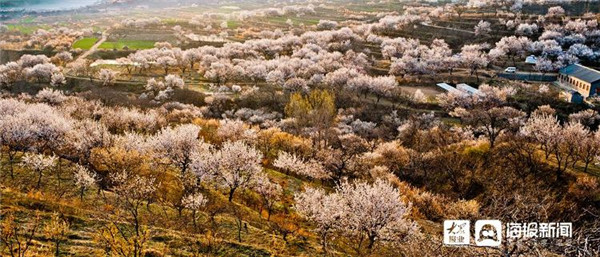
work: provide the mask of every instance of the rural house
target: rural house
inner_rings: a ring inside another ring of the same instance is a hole
[[[558,82],[564,87],[571,88],[581,94],[585,98],[596,95],[600,95],[600,71],[590,68],[584,66],[579,64],[573,64],[563,68],[559,70]]]

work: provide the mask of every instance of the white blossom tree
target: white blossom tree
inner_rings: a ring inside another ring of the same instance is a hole
[[[462,47],[461,52],[461,64],[470,70],[471,75],[475,74],[478,80],[479,80],[477,71],[487,66],[489,63],[488,55],[481,51],[487,46],[483,45],[476,44],[472,45],[466,45]]]
[[[185,50],[183,54],[183,61],[184,61],[189,64],[191,72],[192,71],[194,70],[194,65],[199,61],[202,59],[202,53],[199,49],[195,48],[190,49],[186,50]]]
[[[403,202],[399,191],[388,182],[378,179],[372,184],[364,182],[351,183],[343,182],[337,187],[335,192],[328,194],[319,189],[309,189],[295,196],[297,211],[304,216],[317,224],[317,231],[320,237],[322,245],[326,250],[328,237],[334,232],[340,232],[344,235],[349,236],[355,249],[359,255],[364,247],[371,253],[379,243],[399,242],[406,239],[411,234],[416,233],[417,226],[405,216],[409,214],[411,206]]]
[[[32,55],[26,54],[22,56],[21,56],[19,60],[18,61],[19,65],[23,68],[28,68],[33,67],[38,64],[46,64],[50,62],[50,58],[44,55]]]
[[[334,21],[328,20],[319,20],[318,24],[317,25],[317,29],[322,30],[330,30],[335,29],[338,25],[338,23]]]
[[[418,103],[423,103],[427,102],[427,98],[423,92],[419,89],[418,89],[414,92],[413,97],[414,101]]]
[[[170,56],[161,56],[156,59],[156,64],[164,69],[165,73],[165,75],[168,75],[169,68],[173,66],[176,66],[178,63],[176,59]]]
[[[164,128],[151,139],[152,144],[158,157],[165,157],[173,163],[180,171],[183,175],[188,170],[192,162],[193,156],[200,153],[208,150],[208,145],[199,138],[200,127],[192,124],[185,124],[173,128],[169,127]]]
[[[555,18],[560,17],[564,15],[565,15],[565,10],[560,6],[553,6],[548,9],[546,16],[548,18]]]
[[[381,180],[377,180],[372,184],[361,182],[352,184],[345,182],[340,185],[337,191],[340,195],[347,211],[347,215],[343,220],[343,225],[350,233],[359,236],[359,250],[364,239],[367,239],[367,248],[370,252],[378,242],[395,242],[403,240],[408,234],[413,233],[416,228],[416,224],[410,221],[405,217],[409,214],[411,206],[401,201],[399,190],[395,188],[388,182]]]
[[[283,85],[284,90],[288,92],[304,92],[308,91],[308,88],[306,80],[301,78],[291,78],[286,81]]]
[[[197,218],[196,218],[198,211],[202,210],[202,209],[208,202],[208,200],[203,194],[199,193],[194,193],[188,195],[182,199],[182,205],[186,208],[192,211],[192,218],[194,226],[195,227],[197,227]]]
[[[506,55],[510,57],[513,62],[514,66],[516,63],[515,57],[519,57],[526,53],[530,47],[532,43],[530,39],[526,37],[521,37],[511,36],[509,37],[504,37],[499,41],[496,44],[495,48],[490,51],[490,56],[497,58],[501,57]]]
[[[539,57],[541,58],[538,58],[534,67],[536,71],[540,72],[543,74],[554,71],[556,68],[553,62],[549,59],[543,57]]]
[[[315,231],[319,237],[321,245],[324,251],[327,252],[330,238],[335,232],[343,228],[341,221],[346,214],[346,209],[339,194],[334,193],[329,195],[322,189],[308,188],[304,191],[295,195],[295,209],[303,216],[312,222],[315,223],[316,227]]]
[[[209,69],[205,72],[204,76],[208,79],[210,79],[216,82],[217,86],[221,84],[234,77],[235,75],[234,69],[233,65],[227,62],[223,62],[219,61],[220,62],[215,62],[211,63]]]
[[[580,144],[580,148],[578,149],[579,159],[584,162],[584,173],[588,171],[589,165],[592,161],[597,160],[600,155],[600,132],[596,131],[587,135]]]
[[[580,152],[582,146],[590,135],[589,130],[579,122],[570,122],[565,124],[556,139],[553,153],[557,164],[556,172],[559,177],[563,175],[567,168],[575,164],[579,160]]]
[[[108,242],[115,242],[114,238],[121,238],[127,245],[116,244],[110,246],[116,248],[117,251],[123,252],[130,256],[142,256],[149,239],[149,229],[145,226],[143,216],[140,210],[143,207],[156,191],[156,179],[151,177],[141,176],[129,171],[123,171],[113,174],[110,179],[114,185],[110,188],[116,195],[115,204],[124,210],[124,220],[132,226],[121,226],[117,225],[117,221],[112,221],[113,225],[113,229],[109,228],[104,229],[103,237],[108,236],[114,239],[105,240]]]
[[[73,60],[73,56],[70,52],[66,51],[64,51],[56,54],[53,58],[54,59],[61,65],[63,66],[67,63]]]
[[[51,167],[53,167],[57,158],[54,156],[48,156],[41,154],[30,153],[26,153],[22,158],[22,165],[33,170],[37,174],[37,178],[36,189],[40,189],[42,181],[43,173]]]
[[[262,201],[261,210],[261,214],[263,207],[267,212],[267,220],[270,220],[271,215],[274,205],[281,196],[282,194],[282,189],[280,185],[274,182],[271,182],[266,175],[259,175],[252,186],[256,192],[260,195]]]
[[[517,26],[515,33],[518,35],[532,36],[534,34],[538,32],[538,25],[534,23],[532,24],[526,23],[522,23]]]
[[[86,189],[87,189],[96,183],[96,174],[90,171],[86,168],[85,167],[80,165],[76,165],[76,169],[74,175],[75,183],[80,189],[80,200],[83,200],[84,194]]]
[[[557,119],[554,115],[554,111],[553,108],[551,113],[543,112],[542,109],[538,108],[527,121],[520,129],[520,133],[532,139],[532,140],[540,145],[545,154],[545,157],[547,160],[555,147],[556,139],[559,135],[561,127]]]
[[[219,126],[217,129],[216,134],[221,140],[226,141],[241,141],[239,140],[246,141],[255,138],[257,132],[241,120],[237,119],[238,120],[227,119],[223,119],[219,121]]]
[[[98,74],[98,78],[100,79],[103,86],[107,86],[112,85],[115,83],[118,73],[114,71],[109,69],[101,69]]]
[[[50,84],[55,87],[64,85],[66,84],[66,80],[64,76],[61,72],[57,72],[52,74]]]
[[[53,74],[61,72],[60,71],[60,69],[53,64],[49,63],[44,63],[42,64],[37,64],[31,68],[26,68],[24,69],[24,73],[27,78],[33,79],[33,78],[37,80],[37,82],[50,81],[51,78]]]
[[[172,88],[184,89],[185,84],[184,80],[180,77],[176,75],[167,75],[165,78],[165,83],[164,81],[165,86]]]
[[[262,160],[262,154],[254,148],[240,141],[234,142],[225,142],[221,148],[209,154],[204,155],[203,158],[197,158],[193,165],[195,173],[202,176],[209,174],[213,182],[220,186],[228,189],[228,199],[231,203],[234,197],[234,194],[237,189],[250,187],[262,173],[262,167],[260,164]]]
[[[0,65],[0,85],[5,85],[10,87],[11,85],[21,79],[23,75],[21,66],[16,62],[9,62],[3,65]]]
[[[327,179],[331,178],[331,173],[325,169],[322,164],[314,160],[307,161],[293,154],[282,151],[280,151],[277,158],[273,163],[274,166],[284,171],[293,173],[315,179]]]
[[[63,102],[67,99],[65,95],[61,92],[63,91],[56,90],[49,88],[44,88],[36,94],[35,98],[43,102],[53,105],[57,105]]]
[[[470,126],[477,131],[482,132],[487,138],[492,148],[495,146],[496,140],[500,135],[506,131],[516,128],[520,125],[521,120],[525,117],[525,113],[511,107],[495,107],[488,109],[472,109],[468,110],[463,108],[457,108],[450,114],[453,116],[460,117],[463,123]]]
[[[486,21],[480,20],[478,24],[476,25],[474,29],[475,31],[475,35],[478,36],[488,36],[491,31],[491,25],[490,23]]]

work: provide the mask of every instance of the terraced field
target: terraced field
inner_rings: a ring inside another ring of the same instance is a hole
[[[141,40],[121,40],[114,42],[109,41],[102,43],[99,47],[99,49],[115,49],[120,50],[126,48],[133,50],[145,49],[149,49],[154,47],[155,41]]]
[[[72,47],[75,49],[80,48],[78,49],[89,50],[98,40],[97,38],[89,37],[88,38],[84,38],[79,40],[74,43]]]

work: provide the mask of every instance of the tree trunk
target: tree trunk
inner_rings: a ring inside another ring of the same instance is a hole
[[[323,250],[325,256],[326,255],[328,254],[327,245],[327,235],[326,233],[321,236],[321,246]]]
[[[42,177],[43,175],[43,170],[39,170],[38,173],[38,177],[36,189],[40,189]]]
[[[231,202],[232,202],[234,195],[234,191],[235,193],[236,188],[231,188],[229,192],[229,194],[228,201]]]
[[[369,251],[370,253],[373,248],[375,241],[375,239],[376,237],[372,235],[370,235],[368,239],[369,241],[369,243],[367,247]]]
[[[243,222],[241,218],[239,213],[236,213],[236,221],[238,230],[237,232],[238,242],[242,243],[241,234],[242,229],[243,225]]]
[[[585,161],[584,169],[584,173],[587,173],[588,168],[590,161]]]
[[[9,150],[8,156],[9,154],[9,165],[11,180],[14,180],[14,166],[13,162],[14,162],[15,153],[11,154]]]
[[[58,160],[58,165],[56,174],[57,178],[57,188],[60,188],[61,184],[61,180],[62,164],[62,158],[59,157]]]
[[[556,178],[558,181],[561,177],[562,179],[562,171],[560,167],[560,163],[559,165],[555,172],[556,176]]]
[[[59,247],[60,243],[58,242],[59,241],[55,242],[55,256],[58,257],[60,256],[60,252]]]
[[[196,231],[198,228],[196,218],[196,210],[193,210],[192,213],[193,224]]]

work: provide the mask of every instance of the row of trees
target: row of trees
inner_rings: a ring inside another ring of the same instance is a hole
[[[6,86],[10,86],[16,82],[26,79],[34,81],[39,83],[44,82],[49,83],[53,86],[65,85],[66,81],[60,67],[54,64],[64,65],[65,64],[73,59],[72,55],[68,52],[61,52],[50,58],[44,55],[22,55],[19,60],[15,62],[9,62],[0,66],[0,85]]]

